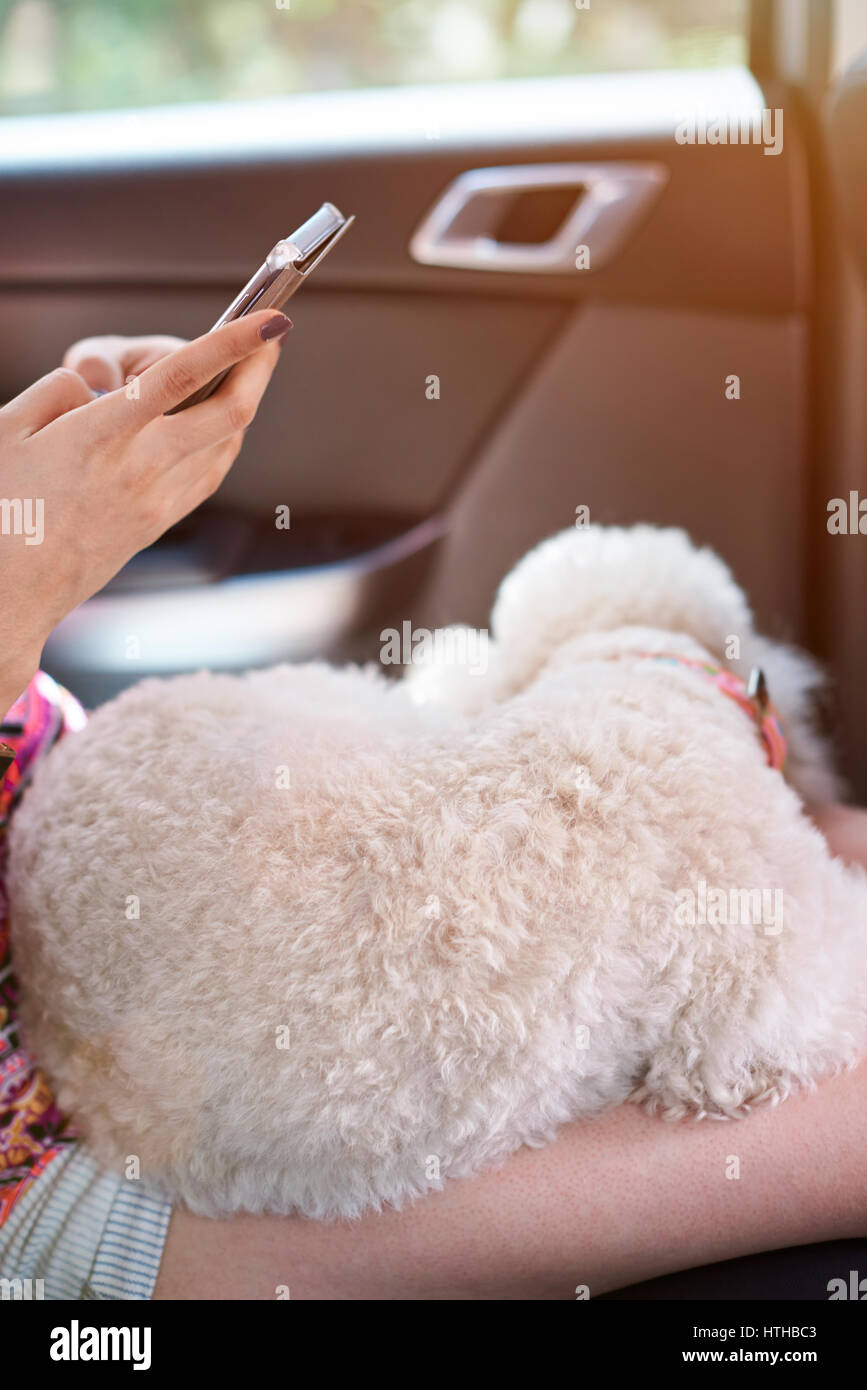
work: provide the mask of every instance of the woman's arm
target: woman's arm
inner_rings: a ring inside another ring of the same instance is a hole
[[[293,1299],[570,1299],[585,1285],[591,1296],[665,1273],[769,1249],[863,1234],[867,1226],[867,1068],[866,1064],[742,1121],[666,1122],[627,1104],[596,1120],[567,1127],[550,1147],[516,1153],[501,1169],[452,1183],[403,1210],[369,1215],[356,1223],[322,1224],[295,1218],[238,1218],[215,1222],[180,1210],[173,1213],[155,1299],[272,1299],[279,1286],[289,1286]],[[813,813],[834,851],[844,858],[867,865],[867,812],[829,806]]]
[[[452,1183],[399,1212],[388,1210],[353,1223],[323,1224],[295,1218],[236,1217],[225,1222],[174,1212],[154,1297],[160,1299],[273,1299],[279,1286],[289,1286],[292,1299],[571,1299],[584,1284],[592,1296],[664,1273],[764,1250],[862,1234],[867,1223],[867,1065],[854,1071],[742,1121],[666,1122],[627,1104],[595,1121],[566,1127],[554,1144],[540,1150],[521,1150],[499,1170]]]

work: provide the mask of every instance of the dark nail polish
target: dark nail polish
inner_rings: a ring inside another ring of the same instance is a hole
[[[284,338],[293,325],[290,319],[282,314],[277,314],[260,327],[259,332],[260,337],[266,341],[274,341]]]

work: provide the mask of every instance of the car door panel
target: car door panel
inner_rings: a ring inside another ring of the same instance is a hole
[[[495,582],[522,549],[571,520],[582,502],[599,521],[658,520],[687,525],[735,563],[766,626],[797,635],[806,630],[801,578],[808,421],[804,407],[812,284],[805,155],[796,115],[787,108],[783,150],[769,155],[761,145],[689,143],[677,139],[677,113],[715,100],[736,119],[787,103],[784,93],[761,91],[747,73],[670,80],[669,74],[490,85],[474,92],[345,93],[239,107],[232,115],[186,112],[94,117],[6,123],[0,170],[6,215],[0,228],[0,393],[10,396],[52,365],[73,338],[102,331],[198,333],[214,320],[270,246],[326,199],[357,215],[356,225],[291,308],[296,328],[245,449],[214,503],[154,549],[167,564],[135,562],[115,589],[177,582],[179,546],[189,545],[189,580],[200,574],[196,530],[219,510],[266,521],[278,505],[292,509],[285,565],[308,569],[354,553],[366,527],[374,548],[434,517],[445,517],[449,537],[426,546],[423,571],[379,586],[381,604],[345,631],[347,651],[375,654],[378,628],[414,615],[483,620]],[[565,274],[502,273],[419,264],[409,253],[413,234],[454,179],[474,168],[543,166],[565,162],[655,164],[666,170],[665,184],[610,263]],[[46,655],[62,652],[57,673],[76,684],[75,646],[61,636]],[[741,380],[740,399],[725,396],[732,373]],[[209,583],[232,578],[218,564]]]

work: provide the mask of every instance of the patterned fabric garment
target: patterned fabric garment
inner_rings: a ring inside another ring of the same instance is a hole
[[[10,928],[5,890],[6,830],[16,803],[39,762],[60,736],[83,728],[87,716],[74,698],[41,671],[2,721],[0,738],[14,756],[0,787],[0,1274],[6,1286],[0,1297],[55,1300],[150,1300],[156,1283],[171,1213],[170,1199],[149,1190],[145,1183],[104,1171],[77,1140],[75,1132],[59,1110],[43,1073],[22,1047],[17,1030],[17,992],[10,956]]]
[[[0,738],[16,753],[0,789],[0,1228],[5,1223],[18,1200],[51,1163],[76,1137],[57,1107],[44,1074],[21,1046],[17,1025],[17,989],[10,957],[8,907],[5,889],[8,821],[17,801],[41,759],[61,735],[82,728],[87,718],[77,701],[45,673],[40,671],[4,718]]]

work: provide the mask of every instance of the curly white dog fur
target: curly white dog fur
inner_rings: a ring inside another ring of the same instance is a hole
[[[676,531],[588,529],[556,536],[533,551],[504,582],[495,607],[488,672],[422,668],[399,684],[374,671],[282,667],[239,677],[205,674],[141,683],[95,713],[85,732],[66,738],[47,760],[12,821],[10,886],[16,963],[23,982],[25,1036],[96,1152],[114,1166],[138,1154],[143,1172],[200,1213],[267,1211],[342,1218],[405,1199],[551,1138],[559,1126],[636,1096],[673,1117],[689,1112],[732,1115],[853,1062],[867,1047],[867,877],[833,860],[800,801],[832,796],[835,785],[807,716],[817,673],[805,658],[757,638],[744,597],[721,562]],[[741,669],[762,665],[790,738],[789,782],[768,766],[755,728],[743,710],[694,670],[640,659],[637,652],[668,651],[723,660],[731,638],[740,639]],[[679,903],[712,890],[763,890],[784,906],[780,922],[684,922]]]

